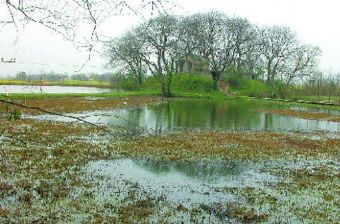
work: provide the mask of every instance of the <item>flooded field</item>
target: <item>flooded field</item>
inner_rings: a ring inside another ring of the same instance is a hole
[[[335,118],[340,115],[339,110],[253,100],[229,99],[216,101],[210,100],[176,99],[168,101],[159,101],[152,98],[119,98],[114,99],[78,99],[79,108],[71,108],[72,113],[66,113],[106,127],[124,135],[110,135],[100,130],[64,117],[26,112],[22,119],[11,122],[0,118],[0,169],[0,223],[215,223],[340,223],[340,149],[339,122],[327,120],[326,115]],[[68,99],[51,103],[51,108],[62,103],[68,104]],[[301,119],[296,111],[304,112]],[[49,102],[37,102],[39,106]],[[96,106],[88,107],[89,102]]]
[[[291,106],[280,103],[270,103],[252,100],[246,100],[230,99],[226,101],[200,100],[178,100],[170,101],[155,105],[148,105],[116,110],[94,111],[82,113],[73,113],[68,115],[84,118],[87,121],[99,124],[115,126],[122,126],[132,128],[138,127],[144,129],[156,134],[181,130],[216,130],[241,131],[245,130],[290,131],[301,131],[305,132],[318,131],[336,132],[340,131],[340,123],[326,120],[313,120],[272,113],[269,111],[275,109],[301,111],[301,113],[307,111],[331,114],[336,116],[340,115],[340,112],[336,110],[329,110],[293,105]],[[50,115],[33,116],[33,118],[38,119],[58,121],[73,121],[71,119]]]
[[[258,187],[262,185],[276,182],[276,178],[266,173],[261,173],[254,167],[249,167],[244,164],[240,164],[230,161],[220,161],[216,160],[212,161],[162,161],[146,159],[121,159],[109,161],[101,161],[90,163],[85,171],[91,175],[95,174],[103,176],[107,180],[106,189],[102,191],[110,195],[110,181],[114,181],[119,178],[138,184],[139,187],[145,189],[152,197],[163,197],[173,204],[179,204],[188,206],[201,204],[222,203],[229,201],[235,201],[236,197],[218,191],[219,188],[237,188]]]
[[[20,85],[0,85],[0,93],[10,94],[11,93],[63,93],[99,93],[110,92],[114,90],[109,89],[91,87],[59,86],[40,86]]]

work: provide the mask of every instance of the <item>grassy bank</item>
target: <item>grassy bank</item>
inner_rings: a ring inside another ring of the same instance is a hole
[[[106,93],[90,93],[58,94],[42,94],[38,93],[20,94],[9,94],[8,96],[5,94],[0,94],[0,98],[7,99],[15,100],[36,99],[46,99],[69,98],[92,97],[106,98],[115,97],[143,96],[161,96],[160,92],[155,90],[140,90],[138,91],[133,91]],[[191,98],[214,99],[222,99],[227,97],[222,93],[218,91],[210,92],[206,93],[198,92],[190,92],[174,91],[172,97],[174,98],[178,97]]]
[[[279,85],[271,86],[260,80],[255,80],[235,78],[224,78],[224,80],[227,84],[227,88],[224,92],[213,90],[213,83],[209,74],[191,74],[184,73],[174,75],[171,84],[171,92],[173,97],[203,98],[212,99],[222,99],[228,96],[244,97],[245,96],[251,97],[279,99]],[[88,81],[66,80],[61,84],[68,86],[78,86],[101,87],[106,87],[123,89],[125,91],[119,92],[98,93],[84,94],[10,94],[9,99],[27,99],[48,98],[81,97],[112,97],[145,96],[160,96],[160,90],[161,88],[159,80],[155,77],[146,77],[141,85],[136,83],[132,77],[123,77],[112,84],[95,81]],[[286,100],[296,101],[298,103],[299,100],[309,101],[313,103],[327,104],[329,102],[336,104],[340,102],[339,97],[333,96],[330,97],[326,96],[304,96],[288,95]],[[10,84],[25,85],[29,82],[9,80],[0,80],[0,84]],[[43,83],[37,82],[36,85],[60,85],[60,82],[49,82]],[[0,97],[8,97],[4,94],[0,94]]]
[[[160,84],[158,79],[154,77],[149,77],[140,85],[136,84],[134,80],[127,78],[122,80],[112,88],[121,88],[125,91],[119,92],[98,93],[72,94],[42,94],[38,93],[28,94],[9,94],[9,98],[14,99],[24,99],[47,98],[74,97],[113,97],[136,96],[160,96],[161,94],[160,90],[161,90]],[[226,96],[219,91],[213,90],[212,87],[213,84],[210,77],[208,75],[186,74],[179,74],[174,76],[171,84],[172,94],[173,97],[180,97],[203,98],[222,98]],[[84,86],[95,86],[99,83],[94,82],[72,81],[70,79],[67,83],[65,80],[65,85]],[[0,97],[7,97],[6,94],[0,94]]]

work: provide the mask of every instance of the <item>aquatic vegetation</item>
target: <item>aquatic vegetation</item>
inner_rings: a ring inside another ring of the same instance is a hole
[[[18,101],[22,104],[30,106],[39,107],[49,111],[60,113],[71,113],[87,111],[101,110],[108,109],[112,109],[142,105],[155,103],[159,103],[160,99],[156,97],[138,97],[133,96],[129,97],[114,97],[110,98],[82,97],[76,97],[54,98],[30,99]],[[34,110],[19,108],[23,113],[30,114],[41,114],[41,112]],[[4,113],[6,108],[5,105],[0,107],[0,113]]]
[[[311,140],[302,135],[294,133],[256,132],[182,132],[180,133],[142,138],[132,141],[126,141],[122,143],[114,143],[111,147],[115,148],[125,155],[134,156],[150,156],[154,158],[175,160],[176,159],[191,160],[199,158],[217,158],[247,160],[263,160],[275,158],[279,158],[283,156],[292,156],[296,155],[315,156],[325,155],[330,156],[336,156],[340,148],[340,141],[336,139]]]
[[[296,110],[284,110],[280,109],[282,110],[260,110],[261,112],[270,113],[287,116],[300,118],[312,120],[320,120],[336,122],[340,122],[340,116],[334,115],[334,114],[315,112],[306,111]]]
[[[339,213],[340,201],[340,139],[332,137],[323,132],[301,133],[262,131],[185,131],[156,135],[136,135],[131,138],[117,138],[92,127],[81,124],[29,119],[25,118],[13,121],[0,118],[0,223],[116,223],[159,223],[290,223],[340,223]],[[110,107],[122,107],[144,103],[157,103],[158,99],[152,98],[121,99],[92,99],[98,107],[90,106],[89,110]],[[76,100],[51,100],[50,110],[65,102],[66,108]],[[70,106],[70,110],[81,111],[91,104],[81,97],[80,107]],[[48,100],[37,100],[37,105],[47,105]],[[129,169],[138,177],[129,175]],[[59,112],[67,112],[65,108]]]

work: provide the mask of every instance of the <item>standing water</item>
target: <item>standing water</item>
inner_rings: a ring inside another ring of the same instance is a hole
[[[152,133],[159,133],[176,131],[181,130],[208,130],[229,131],[249,130],[298,131],[306,132],[315,131],[325,131],[336,132],[340,130],[340,123],[320,120],[311,120],[274,114],[265,112],[262,110],[279,109],[288,110],[286,109],[316,112],[329,113],[338,115],[340,111],[330,110],[322,110],[315,107],[299,106],[281,103],[259,101],[255,100],[227,99],[222,101],[206,100],[176,100],[170,101],[157,105],[148,105],[139,107],[120,109],[108,111],[99,111],[77,114],[72,114],[73,116],[82,117],[86,120],[91,122],[105,125],[120,126],[133,129],[137,127],[149,130]],[[66,118],[46,115],[41,115],[34,118],[42,119],[64,121],[73,121]]]

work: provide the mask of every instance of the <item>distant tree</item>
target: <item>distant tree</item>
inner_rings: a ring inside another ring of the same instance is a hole
[[[282,26],[272,26],[258,27],[251,24],[248,20],[238,17],[228,17],[223,13],[215,11],[201,13],[179,18],[173,15],[162,15],[146,21],[122,36],[111,41],[107,45],[106,55],[109,59],[109,65],[113,68],[119,68],[126,73],[136,74],[136,80],[141,80],[141,74],[145,74],[147,70],[159,79],[163,96],[171,96],[170,86],[173,74],[177,71],[179,61],[184,57],[188,58],[193,53],[206,59],[209,64],[209,68],[214,85],[214,89],[217,89],[218,83],[222,75],[226,73],[242,75],[246,73],[253,78],[261,76],[269,85],[279,81],[286,87],[299,77],[307,77],[316,71],[320,50],[316,47],[300,44],[297,39],[296,35],[290,28]],[[273,93],[275,85],[273,85]]]
[[[89,79],[94,80],[100,82],[110,82],[113,75],[115,74],[108,72],[106,73],[101,74],[93,73],[89,74]]]
[[[25,81],[27,79],[27,75],[26,72],[21,71],[21,72],[16,73],[15,78],[16,80],[20,80]]]
[[[87,75],[83,74],[73,74],[75,75],[71,75],[71,79],[74,80],[84,81],[88,81],[89,79],[89,77]]]

